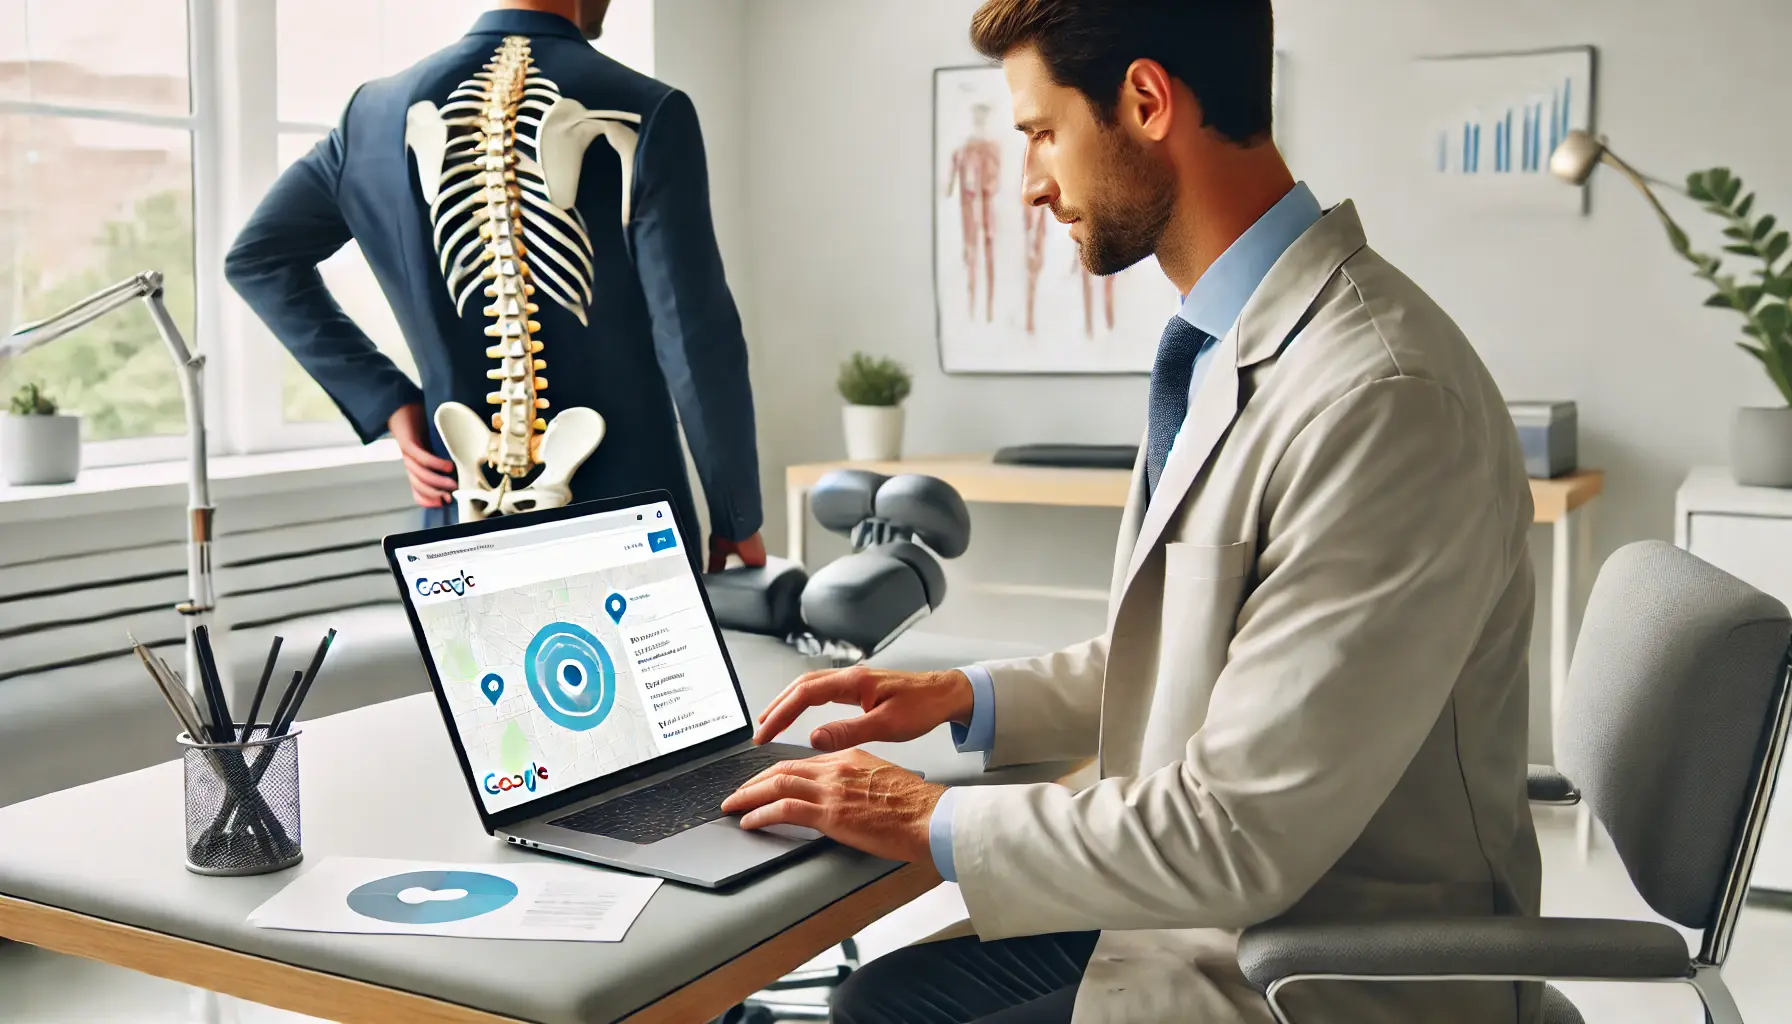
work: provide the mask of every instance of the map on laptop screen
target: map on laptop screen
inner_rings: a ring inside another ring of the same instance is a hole
[[[489,812],[512,807],[735,730],[747,722],[668,506],[656,505],[400,549],[396,554],[481,799]]]

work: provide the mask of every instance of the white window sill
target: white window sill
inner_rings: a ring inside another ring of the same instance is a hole
[[[212,503],[217,506],[231,498],[352,485],[368,481],[396,479],[402,474],[397,444],[385,438],[368,446],[350,445],[249,455],[217,456],[207,459]],[[182,460],[85,469],[73,484],[39,486],[0,486],[0,524],[162,507],[186,507],[189,463]]]

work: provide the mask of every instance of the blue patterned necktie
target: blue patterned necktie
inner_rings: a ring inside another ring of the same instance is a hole
[[[1146,468],[1149,492],[1154,494],[1170,451],[1188,411],[1190,385],[1196,356],[1212,337],[1178,315],[1171,318],[1161,338],[1150,379]]]

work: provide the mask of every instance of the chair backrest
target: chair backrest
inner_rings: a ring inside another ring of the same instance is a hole
[[[1656,541],[1622,547],[1605,563],[1596,581],[1580,631],[1561,711],[1557,759],[1606,828],[1638,891],[1658,913],[1686,927],[1727,933],[1724,907],[1739,900],[1763,815],[1784,734],[1788,643],[1792,638],[1792,618],[1784,604],[1684,551]]]

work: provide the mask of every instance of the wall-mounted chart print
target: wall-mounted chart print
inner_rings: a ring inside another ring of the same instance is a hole
[[[1596,50],[1585,46],[1519,53],[1475,54],[1423,59],[1420,63],[1421,85],[1429,107],[1423,156],[1441,201],[1467,208],[1492,211],[1578,214],[1586,212],[1586,189],[1569,187],[1549,174],[1548,161],[1557,144],[1573,129],[1593,130]]]
[[[1096,277],[1084,271],[1067,230],[1044,207],[1029,207],[1022,197],[1023,136],[1011,127],[1012,106],[1003,74],[998,66],[936,69],[934,77],[934,235],[935,297],[942,368],[949,373],[1149,373],[1162,328],[1179,306],[1177,294],[1152,258],[1111,277]]]

